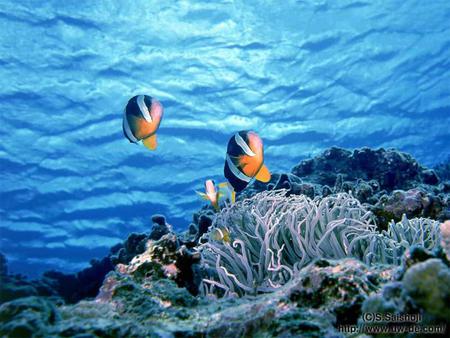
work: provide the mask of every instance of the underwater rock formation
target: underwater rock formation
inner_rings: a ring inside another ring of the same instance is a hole
[[[335,148],[297,168],[293,173],[273,174],[270,182],[253,184],[241,193],[237,203],[216,213],[209,205],[194,213],[192,222],[184,233],[176,234],[163,215],[152,216],[152,227],[146,234],[131,233],[123,243],[112,248],[110,254],[77,274],[46,273],[40,280],[30,281],[23,277],[8,274],[6,258],[0,254],[0,336],[17,337],[43,336],[224,337],[256,336],[269,337],[343,337],[340,326],[350,324],[369,325],[364,320],[364,313],[421,314],[423,324],[449,325],[450,221],[440,224],[434,220],[448,216],[450,184],[439,169],[435,172],[421,166],[410,156],[392,151],[364,149],[352,152]],[[213,236],[217,228],[228,236]],[[373,161],[365,166],[361,163],[369,159]]]
[[[44,296],[46,297],[58,295],[54,288],[43,280],[30,281],[25,276],[19,275],[13,275],[8,273],[7,262],[6,257],[0,253],[0,304],[20,298],[34,296]]]
[[[382,148],[375,150],[368,148],[363,148],[352,151],[340,148],[334,147],[327,150],[315,158],[303,161],[292,169],[293,174],[309,182],[325,185],[333,185],[336,181],[338,173],[343,175],[343,181],[354,181],[361,179],[365,181],[376,180],[379,184],[381,189],[389,191],[396,189],[408,189],[413,188],[419,183],[435,184],[439,182],[426,183],[430,176],[430,171],[420,165],[411,155],[392,149],[386,150]]]
[[[90,264],[91,266],[75,274],[65,274],[55,271],[48,271],[43,274],[42,280],[54,290],[58,296],[63,298],[68,303],[75,303],[86,298],[92,298],[96,296],[106,274],[114,268],[108,256],[100,260],[91,260]]]
[[[352,151],[340,148],[333,147],[312,159],[305,160],[293,168],[291,173],[273,174],[270,182],[266,184],[259,182],[252,184],[239,195],[240,200],[251,197],[257,193],[266,190],[287,189],[289,194],[303,194],[313,198],[317,196],[325,197],[333,193],[349,192],[361,202],[367,204],[367,208],[373,212],[377,218],[377,224],[380,230],[385,230],[391,220],[400,221],[404,213],[408,218],[419,217],[428,217],[442,221],[450,218],[450,184],[448,172],[448,163],[443,163],[434,170],[420,165],[411,155],[391,149],[377,149],[363,148]]]
[[[386,326],[399,325],[407,326],[412,324],[427,325],[434,325],[444,329],[443,333],[448,332],[450,323],[450,307],[448,301],[450,297],[450,261],[442,249],[431,252],[419,247],[412,247],[405,255],[403,264],[391,282],[385,284],[381,291],[368,297],[362,304],[361,313],[395,314],[400,317],[417,314],[421,320],[415,323],[382,321],[375,323],[368,323],[363,316],[357,321],[361,325],[382,325]],[[445,233],[442,238],[447,244],[450,240],[450,233]],[[396,336],[407,336],[404,334]]]
[[[5,335],[12,335],[16,332],[25,332],[23,337],[30,336],[33,331],[43,336],[49,335],[72,336],[79,335],[153,337],[185,337],[208,336],[234,337],[259,335],[264,334],[268,336],[295,336],[304,334],[314,336],[340,336],[335,327],[336,320],[351,324],[357,320],[362,301],[369,295],[379,290],[382,283],[388,279],[391,273],[390,268],[379,268],[369,271],[363,263],[354,260],[336,261],[320,260],[301,271],[297,278],[275,293],[254,298],[229,298],[212,301],[205,298],[194,297],[183,288],[179,288],[174,281],[157,274],[149,276],[135,273],[139,268],[130,273],[117,270],[109,274],[99,295],[95,301],[84,301],[74,305],[56,306],[43,299],[35,305],[36,299],[23,298],[0,306],[0,332]],[[30,304],[33,310],[33,318],[22,304]],[[25,317],[31,320],[26,332],[23,328]]]
[[[23,297],[32,296],[59,297],[67,303],[76,303],[83,299],[96,297],[105,277],[107,273],[113,270],[115,265],[120,263],[127,264],[137,255],[145,251],[148,239],[158,239],[172,230],[171,226],[167,224],[164,216],[160,215],[153,215],[151,219],[153,224],[150,233],[131,233],[125,241],[111,248],[109,255],[99,260],[95,259],[91,260],[90,266],[74,274],[68,274],[55,271],[45,271],[40,279],[32,280],[28,280],[25,276],[8,274],[6,258],[0,253],[0,303]]]
[[[340,325],[356,324],[364,312],[375,311],[415,313],[420,312],[430,322],[445,323],[448,306],[441,301],[431,303],[428,294],[446,297],[448,290],[445,285],[449,271],[448,265],[431,255],[423,261],[414,260],[413,264],[406,267],[402,281],[395,280],[395,268],[388,265],[367,265],[356,259],[332,260],[320,259],[301,269],[293,279],[275,292],[254,297],[210,299],[191,295],[185,288],[179,288],[173,280],[157,273],[150,273],[151,269],[144,256],[141,264],[136,261],[128,267],[132,270],[126,271],[119,267],[108,275],[96,301],[85,301],[72,305],[56,305],[45,299],[35,298],[23,298],[0,305],[0,332],[7,337],[20,332],[22,337],[32,336],[31,332],[44,336],[79,336],[192,337],[200,336],[211,337],[271,336],[290,337],[294,336],[329,337],[344,337],[338,330]],[[424,292],[420,291],[422,285],[435,285]],[[136,273],[140,268],[147,273]],[[427,278],[422,282],[424,272]]]
[[[0,336],[5,337],[30,337],[39,336],[43,337],[48,335],[48,327],[54,325],[59,318],[59,315],[53,302],[43,297],[35,297],[31,296],[21,298],[5,303],[0,306]]]

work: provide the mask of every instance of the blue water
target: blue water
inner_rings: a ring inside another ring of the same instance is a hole
[[[8,256],[12,271],[34,275],[51,268],[72,272],[85,267],[91,258],[105,256],[110,246],[124,239],[129,232],[150,230],[150,215],[161,212],[176,229],[187,228],[193,211],[203,204],[194,193],[208,177],[222,180],[224,153],[228,139],[238,129],[255,129],[265,141],[266,164],[273,172],[288,171],[303,158],[312,156],[333,145],[345,147],[395,147],[411,153],[424,164],[431,166],[450,154],[450,1],[357,0],[335,1],[118,1],[26,1],[0,0],[0,80],[1,250]],[[165,115],[158,134],[160,146],[156,152],[131,144],[123,137],[121,123],[123,109],[129,97],[142,93],[157,97],[165,106]]]

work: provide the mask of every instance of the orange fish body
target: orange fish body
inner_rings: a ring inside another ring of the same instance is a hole
[[[234,189],[234,190],[238,192],[242,190],[251,182],[253,178],[263,182],[268,182],[272,176],[264,163],[264,154],[262,141],[258,134],[252,131],[239,131],[229,140],[228,144],[224,170],[225,177]]]
[[[125,109],[123,120],[123,131],[125,136],[130,142],[135,143],[142,141],[145,146],[151,150],[155,150],[157,146],[157,141],[156,134],[163,116],[163,106],[158,100],[147,95],[138,95],[129,100]]]

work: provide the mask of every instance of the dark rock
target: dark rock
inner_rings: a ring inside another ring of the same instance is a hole
[[[434,167],[434,169],[438,177],[443,181],[449,181],[450,179],[450,154],[446,159],[439,164]]]
[[[162,226],[166,225],[166,221],[165,216],[158,214],[156,214],[151,217],[152,222],[157,224],[161,226]]]
[[[292,169],[292,173],[297,176],[306,181],[323,185],[333,185],[336,181],[338,175],[342,175],[342,181],[354,181],[361,179],[366,181],[375,180],[380,184],[380,188],[390,191],[397,189],[407,189],[415,187],[419,183],[425,183],[422,179],[422,173],[427,170],[419,165],[417,161],[408,154],[402,153],[392,149],[386,150],[381,148],[377,150],[373,150],[368,148],[357,149],[352,152],[344,149],[333,147],[313,159],[303,161]]]
[[[295,192],[296,193],[305,195],[311,198],[314,198],[316,194],[315,189],[313,184],[307,183],[303,183],[301,184],[297,184],[297,188]]]
[[[194,235],[198,233],[198,226],[196,224],[192,223],[189,225],[188,232],[189,230],[189,234]]]
[[[429,169],[427,170],[422,171],[422,177],[423,183],[431,185],[436,185],[440,182],[439,178],[434,170]]]
[[[20,298],[34,296],[39,296],[54,297],[58,296],[52,285],[43,280],[28,280],[25,276],[19,275],[9,275],[6,273],[0,275],[0,304],[6,302],[14,300]],[[4,262],[5,266],[3,267],[3,271],[7,273],[6,259],[5,257]]]
[[[145,246],[147,241],[149,237],[147,234],[139,233],[131,233],[128,237],[123,244],[121,249],[118,250],[116,254],[110,256],[110,258],[113,265],[120,263],[125,264],[129,263],[133,257],[145,251]]]
[[[177,286],[184,287],[194,296],[198,295],[198,287],[201,281],[201,277],[197,266],[193,268],[194,265],[198,265],[200,263],[201,257],[199,252],[193,252],[188,250],[186,246],[182,246],[179,250],[175,265],[180,270],[175,279]]]
[[[158,222],[153,223],[152,229],[148,238],[152,239],[156,241],[165,235],[172,231],[172,230],[171,226],[166,223],[166,220],[164,216],[161,216],[157,215],[157,217],[153,216],[152,221],[154,217],[157,221]]]
[[[373,196],[374,192],[372,187],[371,185],[367,183],[362,181],[363,182],[358,182],[358,183],[355,190],[355,195],[354,195],[361,203],[365,203],[369,201],[369,199]]]
[[[198,234],[197,236],[198,238],[208,231],[209,227],[212,225],[213,217],[209,216],[210,215],[202,214],[199,219],[198,230]]]
[[[114,269],[109,257],[106,257],[101,260],[93,260],[90,262],[91,266],[75,274],[66,274],[55,271],[48,271],[43,274],[42,280],[53,287],[51,288],[68,303],[75,303],[83,299],[96,297],[105,277],[107,273]]]
[[[0,278],[7,275],[8,274],[7,261],[6,257],[0,252]]]
[[[285,189],[289,191],[292,190],[293,183],[294,184],[301,184],[302,180],[296,176],[292,174],[280,174],[279,177],[277,181],[271,190]]]
[[[43,337],[47,335],[48,326],[54,325],[59,318],[59,315],[53,303],[41,297],[26,297],[2,304],[0,307],[0,335],[6,337],[32,337],[39,336]]]
[[[328,196],[332,194],[332,191],[330,187],[326,185],[324,185],[322,189],[322,196],[324,197]]]

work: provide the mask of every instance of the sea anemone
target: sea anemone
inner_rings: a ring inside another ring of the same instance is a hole
[[[378,232],[373,215],[353,196],[343,193],[320,198],[311,199],[304,195],[288,195],[285,189],[274,191],[264,191],[250,198],[226,207],[217,215],[211,228],[203,237],[200,248],[203,265],[209,276],[202,281],[201,288],[202,294],[231,295],[254,295],[259,293],[275,291],[290,280],[302,268],[314,259],[319,257],[333,259],[352,257],[359,259],[368,264],[376,263],[399,264],[401,256],[406,249],[415,244],[423,246],[428,249],[434,248],[439,242],[439,223],[428,219],[418,219],[408,220],[404,217],[400,223],[391,223],[388,231]],[[211,235],[216,228],[229,233],[229,241]]]

